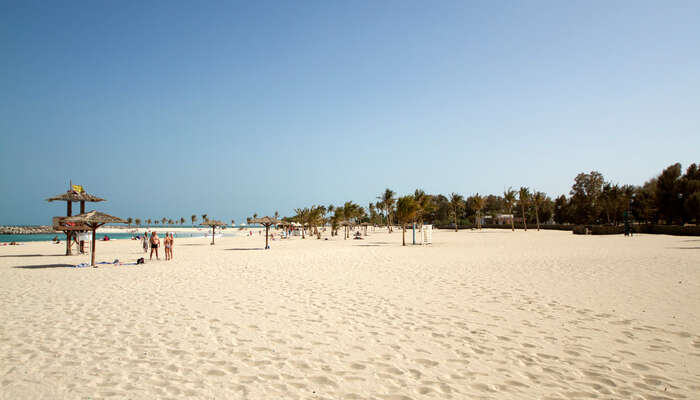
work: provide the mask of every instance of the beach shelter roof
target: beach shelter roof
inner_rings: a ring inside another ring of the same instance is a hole
[[[108,223],[127,223],[120,218],[96,211],[89,211],[89,212],[70,217],[67,217],[62,221],[67,222],[72,222],[81,224],[90,227],[92,231],[91,256],[91,265],[95,267],[95,233],[97,228]]]
[[[266,230],[266,242],[265,249],[269,249],[268,233],[271,225],[279,224],[282,222],[281,221],[275,218],[267,216],[259,218],[255,218],[251,220],[251,223],[256,223],[265,226]]]
[[[227,225],[223,222],[218,220],[209,220],[200,224],[200,225],[205,226],[215,227],[218,226],[223,226]]]
[[[89,202],[101,202],[106,200],[89,194],[85,192],[80,193],[75,191],[70,190],[65,193],[52,197],[47,199],[48,202],[59,201],[65,201],[78,202],[82,201]]]
[[[85,213],[76,215],[71,217],[67,217],[63,219],[63,222],[69,222],[80,223],[86,225],[103,225],[109,223],[128,223],[120,218],[96,211],[93,210]]]
[[[281,221],[278,222],[277,225],[284,226],[289,226],[294,224],[291,222],[281,220]]]
[[[251,220],[251,223],[255,223],[260,224],[264,226],[267,226],[276,224],[280,224],[281,221],[278,220],[272,217],[266,216],[265,217],[257,218]]]

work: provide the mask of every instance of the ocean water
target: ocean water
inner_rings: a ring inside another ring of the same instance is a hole
[[[52,233],[50,234],[36,234],[14,235],[8,235],[0,234],[0,242],[25,242],[48,241],[52,241],[54,237],[58,237],[61,242],[65,241],[66,237],[64,233]],[[134,234],[129,232],[111,233],[104,233],[97,230],[96,239],[100,240],[105,236],[109,236],[110,240],[123,239],[131,239]],[[196,237],[203,237],[207,234],[211,235],[211,230],[204,230],[200,232],[174,232],[175,238]],[[222,233],[226,237],[232,237],[240,235],[237,228],[233,229],[229,228]],[[168,227],[163,229],[157,229],[156,232],[162,237],[163,234],[168,231]],[[143,231],[139,230],[139,234],[143,234]]]

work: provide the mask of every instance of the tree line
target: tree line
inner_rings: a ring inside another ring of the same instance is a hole
[[[666,168],[657,176],[640,186],[614,183],[606,180],[600,172],[581,173],[576,176],[569,195],[561,195],[553,200],[546,193],[523,186],[517,189],[509,188],[501,194],[484,195],[477,193],[467,197],[455,192],[448,195],[426,193],[420,189],[399,198],[395,192],[388,188],[377,196],[376,200],[363,207],[350,200],[339,206],[329,205],[317,205],[295,209],[295,215],[284,220],[297,222],[308,228],[310,233],[319,236],[318,226],[331,225],[331,235],[337,235],[340,227],[345,227],[343,236],[348,237],[349,227],[365,223],[370,225],[387,226],[390,233],[397,224],[404,229],[407,224],[417,223],[421,224],[453,225],[456,231],[460,225],[469,225],[480,228],[483,219],[502,217],[515,229],[515,219],[527,229],[528,225],[537,229],[544,223],[571,224],[622,224],[626,212],[629,219],[643,223],[685,224],[700,222],[700,170],[697,164],[691,164],[683,174],[680,163],[676,163]]]

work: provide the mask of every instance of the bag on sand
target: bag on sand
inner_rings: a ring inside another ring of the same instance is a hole
[[[137,265],[140,264],[145,264],[145,260],[142,256],[142,258],[139,258],[136,263]]]

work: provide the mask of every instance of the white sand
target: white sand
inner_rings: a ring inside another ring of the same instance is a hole
[[[62,257],[64,246],[42,243],[0,247],[0,399],[70,398],[158,398],[169,397],[279,399],[416,399],[421,398],[452,399],[696,399],[700,398],[700,238],[638,235],[633,238],[577,236],[564,232],[483,231],[435,232],[432,247],[400,247],[401,233],[374,233],[365,241],[298,239],[272,242],[272,250],[263,251],[264,236],[224,238],[211,247],[206,239],[181,239],[176,244],[174,261],[132,266],[74,269],[61,266],[88,260],[85,256]],[[97,260],[134,260],[143,254],[137,241],[98,242]]]

